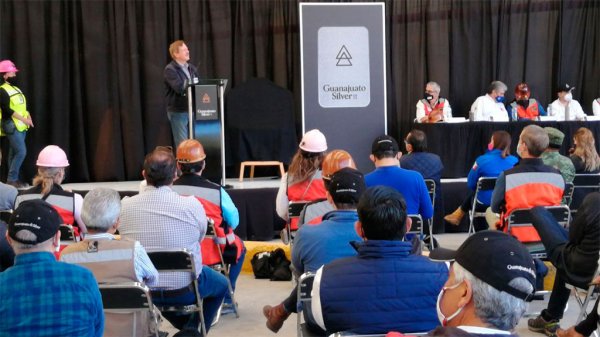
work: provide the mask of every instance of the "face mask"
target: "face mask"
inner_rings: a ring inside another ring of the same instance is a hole
[[[487,147],[489,151],[492,151],[494,149],[494,145],[491,141],[490,143],[488,143]]]
[[[428,93],[424,93],[424,99],[428,101],[434,100],[433,99],[433,95]]]
[[[571,101],[573,97],[572,95],[573,94],[569,92],[569,93],[564,96],[564,99],[569,102]]]
[[[524,99],[522,100],[518,100],[516,101],[518,105],[522,106],[526,108],[527,108],[529,104],[529,100]]]
[[[440,306],[440,302],[444,292],[447,290],[449,290],[457,288],[462,282],[450,287],[443,287],[440,292],[438,296],[436,304],[436,309],[439,322],[440,321],[441,325],[445,327],[449,321],[457,316],[463,309],[463,307],[458,308],[456,312],[451,315],[447,317],[441,312]]]
[[[497,96],[495,100],[496,100],[496,102],[500,103],[504,103],[505,101],[505,97],[503,96]]]

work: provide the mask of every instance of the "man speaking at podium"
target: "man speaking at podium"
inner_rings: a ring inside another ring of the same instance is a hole
[[[178,40],[169,45],[169,50],[172,60],[164,69],[164,75],[166,87],[166,95],[168,117],[170,122],[174,140],[174,146],[176,147],[184,140],[188,138],[188,114],[189,110],[187,92],[187,87],[188,83],[197,83],[199,77],[196,67],[188,63],[189,59],[189,50],[184,41]]]

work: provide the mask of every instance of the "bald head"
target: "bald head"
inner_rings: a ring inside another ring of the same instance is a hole
[[[176,174],[176,161],[171,149],[164,147],[157,147],[145,157],[143,168],[144,170],[144,176],[148,184],[157,187],[171,185]]]

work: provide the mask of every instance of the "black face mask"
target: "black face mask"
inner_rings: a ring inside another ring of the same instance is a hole
[[[516,101],[518,105],[523,106],[521,107],[527,108],[529,104],[529,100],[528,99],[524,99],[522,100],[518,100]]]
[[[433,99],[433,95],[432,95],[428,93],[424,93],[424,96],[423,96],[425,100],[430,101],[434,100]]]

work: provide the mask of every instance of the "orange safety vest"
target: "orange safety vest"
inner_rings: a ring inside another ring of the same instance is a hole
[[[564,180],[560,174],[551,172],[520,172],[506,175],[506,188],[505,192],[506,210],[503,216],[503,223],[506,223],[508,216],[514,209],[523,208],[531,208],[537,206],[553,206],[560,205],[562,201],[564,190]],[[542,241],[534,227],[516,227],[511,229],[510,234],[515,237],[521,242],[537,242]],[[508,226],[504,226],[503,231],[508,232]]]
[[[524,106],[519,105],[515,102],[511,103],[511,108],[516,109],[517,113],[519,119],[536,119],[539,115],[539,109],[537,101],[534,99],[529,99],[529,104],[527,108],[522,107]]]
[[[237,250],[236,258],[239,259],[242,253],[243,248],[243,244],[241,240],[233,231],[231,227],[227,226],[227,232],[223,227],[223,218],[221,206],[221,187],[199,176],[190,174],[185,174],[173,183],[172,189],[181,195],[195,196],[203,206],[207,216],[213,220],[215,224],[215,239],[206,238],[201,241],[202,260],[204,265],[210,265],[217,264],[221,262],[218,250],[219,248],[223,253],[227,243],[231,244],[235,243]]]
[[[322,177],[322,173],[320,169],[311,178],[304,181],[295,183],[290,185],[288,179],[287,192],[288,201],[292,202],[308,202],[320,199],[326,198],[326,191]],[[297,230],[299,218],[291,219],[291,230]]]
[[[434,107],[435,108],[431,108],[428,102],[424,99],[421,100],[423,104],[426,116],[429,116],[431,112],[435,109],[443,109],[445,103],[445,99],[444,98],[440,98],[439,97],[438,102]]]

